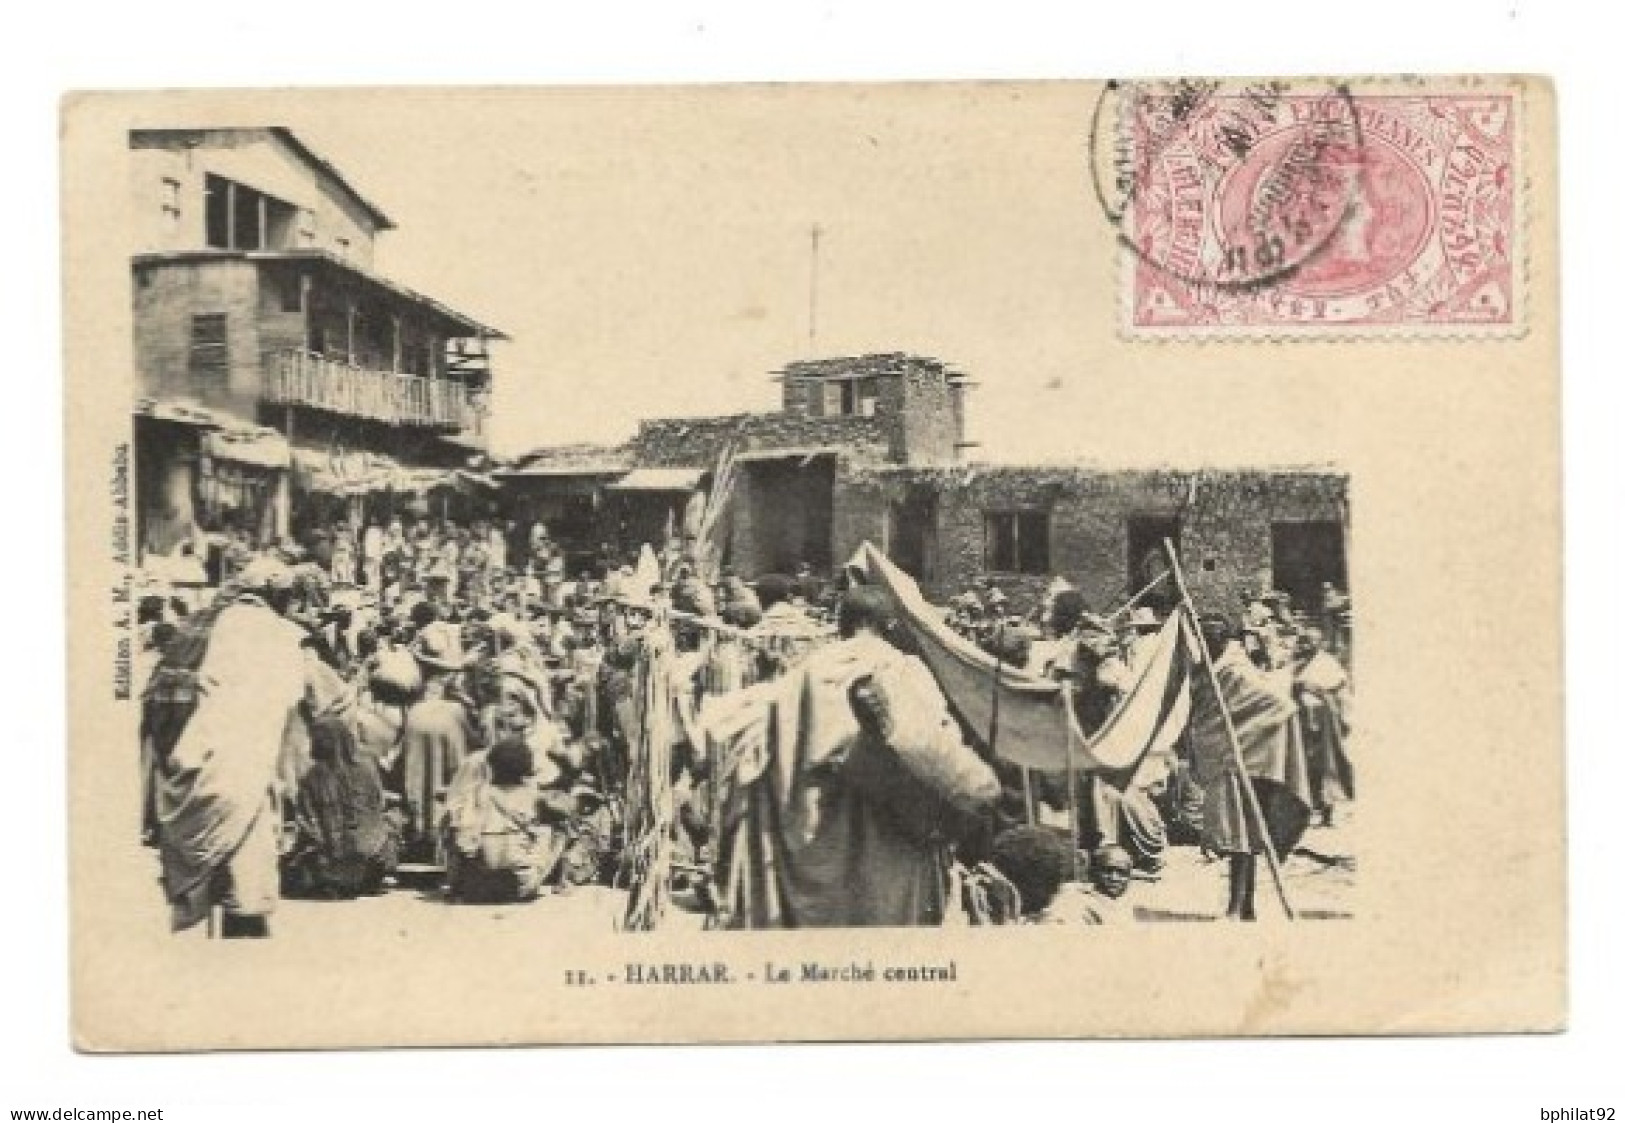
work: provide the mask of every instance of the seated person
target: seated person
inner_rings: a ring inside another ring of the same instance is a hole
[[[1088,886],[1075,881],[1075,864],[1083,864],[1069,847],[1063,833],[1044,827],[1023,825],[1001,832],[994,842],[992,857],[987,865],[1020,895],[1020,923],[1059,923],[1095,925],[1120,922],[1132,917],[1120,903],[1132,876],[1133,862],[1126,850],[1113,844],[1101,847],[1088,860]]]
[[[1020,825],[1002,831],[994,838],[990,860],[971,872],[974,879],[985,877],[990,870],[1015,890],[1018,916],[997,922],[1035,922],[1045,913],[1061,888],[1073,874],[1074,856],[1062,832],[1042,826]]]
[[[546,792],[537,784],[533,752],[522,736],[508,734],[484,755],[484,775],[473,774],[454,789],[446,817],[449,837],[447,871],[449,895],[455,900],[478,904],[504,904],[531,900],[538,896],[563,857],[567,837],[559,827],[568,810],[559,803],[558,793]]]
[[[386,812],[384,788],[375,759],[359,751],[356,737],[348,722],[329,717],[312,728],[310,746],[311,766],[299,783],[295,808],[293,847],[283,860],[284,893],[294,896],[346,899],[381,891],[385,878],[395,870],[399,848],[399,825],[393,813]]]
[[[1126,849],[1113,843],[1099,847],[1091,856],[1089,863],[1089,883],[1087,887],[1074,883],[1064,886],[1039,919],[1039,922],[1093,925],[1122,923],[1134,919],[1132,910],[1122,899],[1129,885],[1133,870],[1133,860]]]
[[[1149,878],[1159,877],[1165,865],[1169,831],[1154,796],[1166,785],[1168,766],[1164,760],[1148,760],[1127,788],[1121,789],[1093,775],[1085,775],[1080,782],[1082,826],[1079,845],[1091,853],[1108,844],[1123,847],[1130,855],[1135,869]]]

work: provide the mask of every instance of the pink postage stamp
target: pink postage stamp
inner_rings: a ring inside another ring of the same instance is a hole
[[[1129,336],[1166,339],[1355,334],[1505,336],[1523,332],[1519,96],[1512,84],[1448,92],[1400,83],[1372,87],[1268,81],[1114,84],[1097,110],[1093,143],[1095,186],[1124,248],[1122,311]]]

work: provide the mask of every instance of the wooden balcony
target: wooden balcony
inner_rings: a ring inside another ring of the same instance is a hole
[[[486,428],[485,406],[479,396],[471,393],[463,382],[361,368],[309,352],[293,350],[273,353],[267,358],[263,398],[272,403],[302,406],[389,424],[430,428],[478,438]]]

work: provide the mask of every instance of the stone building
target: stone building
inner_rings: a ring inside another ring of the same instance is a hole
[[[623,553],[692,529],[720,455],[731,446],[737,468],[726,562],[746,576],[789,571],[802,560],[825,572],[848,558],[865,539],[876,543],[938,600],[986,575],[1024,606],[1034,601],[1051,576],[1066,576],[1096,608],[1111,607],[1152,578],[1165,537],[1178,546],[1196,599],[1206,607],[1233,608],[1244,593],[1280,587],[1301,603],[1317,603],[1324,582],[1347,589],[1348,480],[1330,469],[1225,470],[1191,469],[1120,470],[1086,466],[1033,467],[965,462],[965,395],[972,382],[938,360],[900,353],[792,363],[777,375],[784,388],[779,412],[645,421],[625,445],[537,449],[503,477],[516,519],[542,518],[581,565],[606,541]]]
[[[375,240],[394,223],[287,128],[134,130],[129,139],[135,238],[132,261],[138,538],[143,552],[167,553],[198,530],[245,529],[261,541],[288,535],[297,512],[295,496],[361,509],[387,492],[422,492],[484,450],[493,373],[488,345],[503,333],[374,271]]]
[[[590,556],[600,541],[612,541],[622,552],[692,527],[698,506],[693,497],[704,493],[721,455],[731,447],[736,465],[729,563],[742,574],[790,570],[801,560],[825,571],[845,558],[836,528],[841,519],[842,476],[858,465],[952,465],[962,452],[964,376],[934,359],[896,353],[792,363],[774,376],[783,384],[781,410],[710,417],[645,420],[631,440],[617,447],[573,447],[535,450],[502,475],[520,521],[541,518],[572,555]]]

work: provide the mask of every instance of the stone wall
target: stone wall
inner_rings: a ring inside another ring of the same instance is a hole
[[[900,462],[913,465],[942,465],[954,463],[959,459],[959,443],[963,440],[962,407],[956,403],[963,390],[947,382],[941,370],[911,369],[896,382],[900,395],[899,407],[901,447],[893,457]]]
[[[848,556],[865,538],[888,550],[887,507],[904,499],[910,487],[927,487],[938,496],[934,565],[925,583],[927,594],[939,600],[971,584],[986,572],[985,521],[989,511],[1041,511],[1049,514],[1050,562],[1046,575],[992,574],[993,580],[1023,609],[1036,601],[1052,575],[1063,576],[1079,587],[1092,607],[1104,610],[1121,603],[1131,592],[1129,526],[1133,518],[1171,518],[1180,521],[1179,548],[1195,602],[1203,609],[1233,611],[1244,591],[1254,592],[1272,586],[1272,523],[1322,521],[1347,525],[1347,477],[1332,471],[1114,471],[1080,468],[1030,468],[984,465],[942,470],[851,468],[837,480],[834,533],[838,557]]]
[[[881,419],[858,417],[810,417],[779,413],[751,413],[716,417],[655,419],[641,423],[637,434],[625,448],[638,466],[659,467],[711,467],[729,441],[737,441],[736,452],[839,447],[856,459],[878,463],[885,460],[891,437]]]

